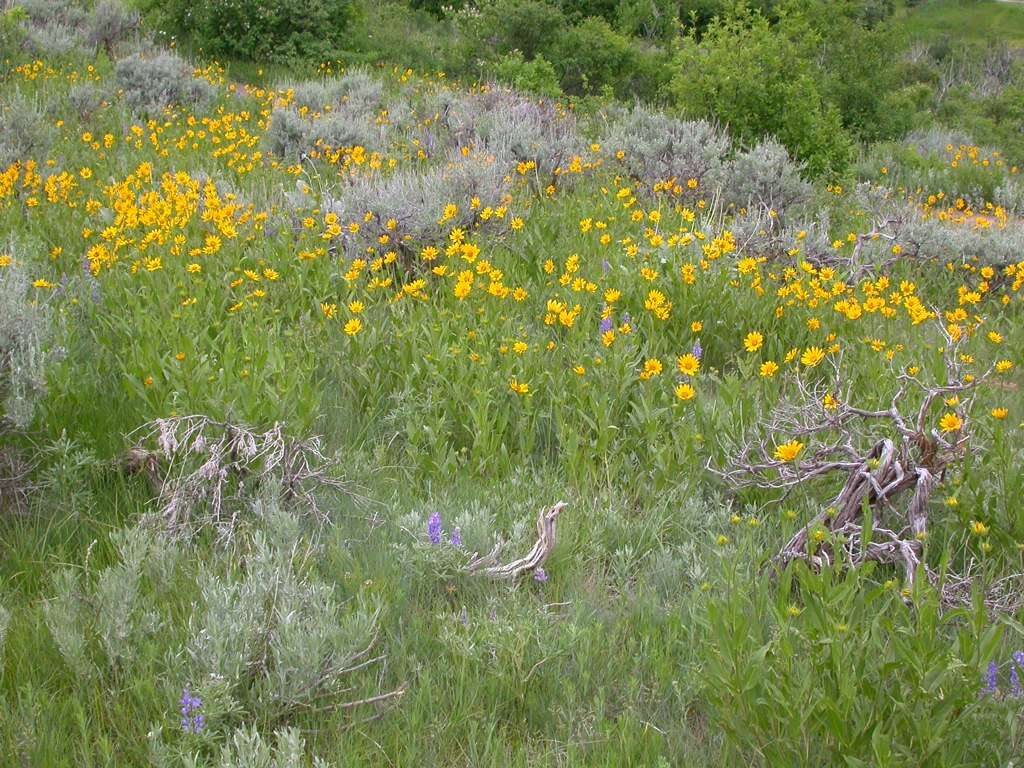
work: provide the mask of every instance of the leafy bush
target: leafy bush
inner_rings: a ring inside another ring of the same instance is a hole
[[[498,58],[519,50],[525,60],[529,61],[553,50],[568,24],[564,15],[556,6],[543,0],[499,0],[482,5],[478,14],[467,16],[468,22],[463,28],[477,56],[482,51],[492,51]]]
[[[668,40],[675,32],[680,13],[680,3],[676,0],[626,0],[618,4],[615,21],[616,27],[626,34],[650,40]]]
[[[191,34],[198,45],[209,53],[252,60],[326,60],[338,51],[344,40],[353,12],[353,3],[349,0],[214,0],[198,4],[177,0],[168,5],[152,0],[143,3],[145,12],[160,15],[177,31]]]
[[[172,53],[164,51],[150,57],[136,54],[116,62],[115,74],[118,85],[123,89],[126,102],[134,109],[151,114],[157,113],[171,106],[201,107],[213,100],[215,93],[212,85],[193,76],[192,67],[181,58]]]
[[[727,125],[732,135],[742,142],[751,143],[769,135],[777,137],[792,155],[804,162],[812,175],[833,174],[843,171],[850,159],[850,141],[842,126],[839,111],[829,103],[819,87],[812,63],[812,50],[801,40],[794,40],[770,25],[768,19],[759,14],[742,12],[715,20],[699,42],[692,34],[682,39],[673,62],[674,74],[668,89],[679,112],[685,115],[700,118],[712,117]]]
[[[614,30],[606,20],[598,18],[589,18],[569,29],[560,37],[556,53],[552,53],[552,62],[561,74],[563,90],[575,94],[598,94],[606,91],[624,98],[651,99],[660,88],[664,70],[660,57],[654,52],[641,48],[639,44]]]
[[[540,54],[527,62],[519,51],[512,51],[499,59],[492,66],[491,71],[495,79],[524,92],[532,93],[551,98],[556,98],[561,95],[558,76],[553,66]]]
[[[3,10],[0,14],[0,61],[6,61],[13,60],[19,53],[25,37],[22,22],[27,18],[27,14],[21,6],[16,5],[11,8]]]
[[[898,91],[903,73],[898,57],[892,54],[901,47],[895,28],[885,23],[892,14],[892,3],[886,0],[802,0],[786,7],[776,27],[780,35],[799,44],[813,71],[819,91],[838,110],[845,128],[860,139],[875,140],[900,136],[909,129],[914,109]]]

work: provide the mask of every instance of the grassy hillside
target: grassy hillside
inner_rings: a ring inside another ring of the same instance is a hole
[[[1000,0],[930,0],[914,6],[907,14],[904,23],[909,34],[916,38],[930,42],[936,42],[944,37],[974,42],[1003,41],[1016,48],[1024,47],[1024,4],[1017,2],[1004,2]]]
[[[189,62],[151,40],[122,6],[37,3],[7,11],[0,32],[0,414],[0,752],[12,766],[456,766],[1009,765],[1022,753],[1022,618],[1024,412],[1019,395],[1024,337],[1024,182],[1012,154],[936,126],[868,147],[842,176],[819,182],[774,138],[743,145],[722,126],[603,99],[559,102],[494,84],[457,87],[431,69],[328,67],[305,79],[267,67],[253,83],[214,64]]]

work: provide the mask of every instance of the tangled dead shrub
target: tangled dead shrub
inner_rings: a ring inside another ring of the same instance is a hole
[[[734,490],[750,487],[781,493],[783,498],[799,488],[813,492],[825,478],[839,477],[841,489],[783,545],[772,561],[781,567],[800,559],[817,571],[838,562],[854,568],[870,560],[902,566],[908,589],[921,572],[939,589],[945,605],[971,605],[971,589],[963,577],[940,574],[923,563],[924,544],[929,531],[929,500],[951,470],[981,448],[973,429],[973,408],[976,392],[992,378],[994,367],[977,376],[969,375],[960,353],[961,342],[952,338],[940,322],[935,325],[944,345],[945,381],[926,381],[907,371],[895,374],[899,385],[886,408],[866,408],[853,403],[838,361],[834,366],[833,381],[812,383],[796,376],[796,397],[781,400],[753,431],[730,448],[730,460],[723,470],[706,465]],[[1018,577],[994,585],[984,597],[990,608],[1019,609],[1023,602],[1008,595]],[[936,405],[955,398],[957,423],[937,428]],[[797,447],[792,457],[781,455],[775,443],[780,435],[792,439]]]
[[[357,496],[355,489],[335,474],[336,464],[324,455],[319,437],[298,439],[287,436],[279,424],[262,432],[228,422],[217,421],[201,415],[157,419],[137,430],[135,445],[125,457],[125,470],[144,473],[156,489],[160,518],[169,534],[188,538],[205,529],[214,529],[222,540],[230,538],[242,516],[259,500],[269,496],[319,523],[328,520],[328,513],[321,505],[321,494],[341,494]]]

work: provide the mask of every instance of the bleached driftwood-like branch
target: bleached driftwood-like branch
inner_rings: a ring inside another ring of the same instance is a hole
[[[499,540],[489,554],[480,556],[475,553],[464,569],[470,573],[480,573],[498,579],[515,580],[526,574],[536,572],[546,561],[554,548],[556,541],[556,521],[560,513],[567,507],[567,503],[561,501],[548,508],[543,509],[538,513],[537,526],[537,540],[530,552],[525,556],[503,565],[498,561],[504,542]]]

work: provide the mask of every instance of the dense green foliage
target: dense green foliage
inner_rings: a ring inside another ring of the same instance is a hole
[[[353,0],[204,0],[200,2],[185,0],[139,0],[138,7],[152,18],[178,33],[189,36],[192,42],[210,55],[264,61],[326,60],[338,54],[346,41],[353,12]]]

